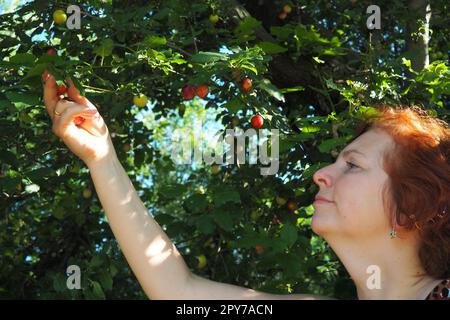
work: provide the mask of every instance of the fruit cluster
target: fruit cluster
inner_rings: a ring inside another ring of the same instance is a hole
[[[187,84],[182,88],[181,92],[184,100],[192,100],[196,95],[200,98],[205,99],[209,92],[209,87],[205,84],[195,86],[191,84]],[[236,74],[236,70],[233,74],[235,80],[240,80],[240,90],[244,93],[249,93],[253,88],[253,84],[252,79],[246,77],[241,80],[240,75],[240,70],[237,70],[238,74]],[[147,106],[148,102],[148,98],[144,93],[140,93],[133,96],[133,104],[139,108]],[[250,122],[251,126],[255,129],[259,129],[263,127],[264,123],[264,119],[261,114],[256,114],[251,118]],[[63,98],[68,93],[68,88],[64,85],[58,85],[57,92],[58,97]],[[81,125],[84,121],[84,118],[78,117],[74,121],[77,126]],[[57,51],[53,48],[49,48],[46,54],[52,55],[56,55]],[[233,121],[232,119],[233,126],[237,126],[239,124],[239,120],[237,117],[233,117]],[[44,78],[46,73],[48,74],[48,70],[44,72]]]
[[[203,99],[208,95],[209,91],[209,89],[207,85],[203,84],[197,87],[193,85],[187,84],[182,89],[182,95],[185,100],[191,100],[196,96],[197,96]]]
[[[281,20],[285,20],[290,13],[292,12],[292,8],[291,5],[287,4],[285,4],[282,9],[282,11],[278,13],[278,18]]]

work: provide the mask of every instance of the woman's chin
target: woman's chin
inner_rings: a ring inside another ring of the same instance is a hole
[[[322,227],[322,225],[319,218],[318,219],[316,215],[313,215],[311,222],[311,227],[312,231],[318,235],[321,235],[323,225]]]
[[[323,237],[324,235],[332,229],[332,227],[330,224],[329,217],[324,217],[320,214],[316,212],[315,212],[312,217],[311,226],[313,232],[318,235]]]

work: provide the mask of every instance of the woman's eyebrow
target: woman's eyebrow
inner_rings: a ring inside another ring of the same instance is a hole
[[[345,157],[352,153],[355,153],[360,155],[364,157],[365,158],[367,157],[361,152],[355,149],[347,149],[349,150],[342,151],[341,154],[344,158],[345,155]]]

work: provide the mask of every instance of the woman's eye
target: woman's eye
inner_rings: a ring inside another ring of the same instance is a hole
[[[358,168],[358,166],[351,162],[347,161],[346,162],[347,166],[349,169]]]

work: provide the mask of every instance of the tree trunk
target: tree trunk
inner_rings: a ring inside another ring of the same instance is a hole
[[[429,24],[432,11],[428,0],[410,0],[408,4],[409,10],[413,13],[413,17],[411,17],[407,25],[406,46],[406,54],[407,58],[411,59],[411,63],[412,69],[418,72],[429,65],[429,55],[428,51],[429,39]],[[423,21],[423,29],[420,31],[421,21]]]

